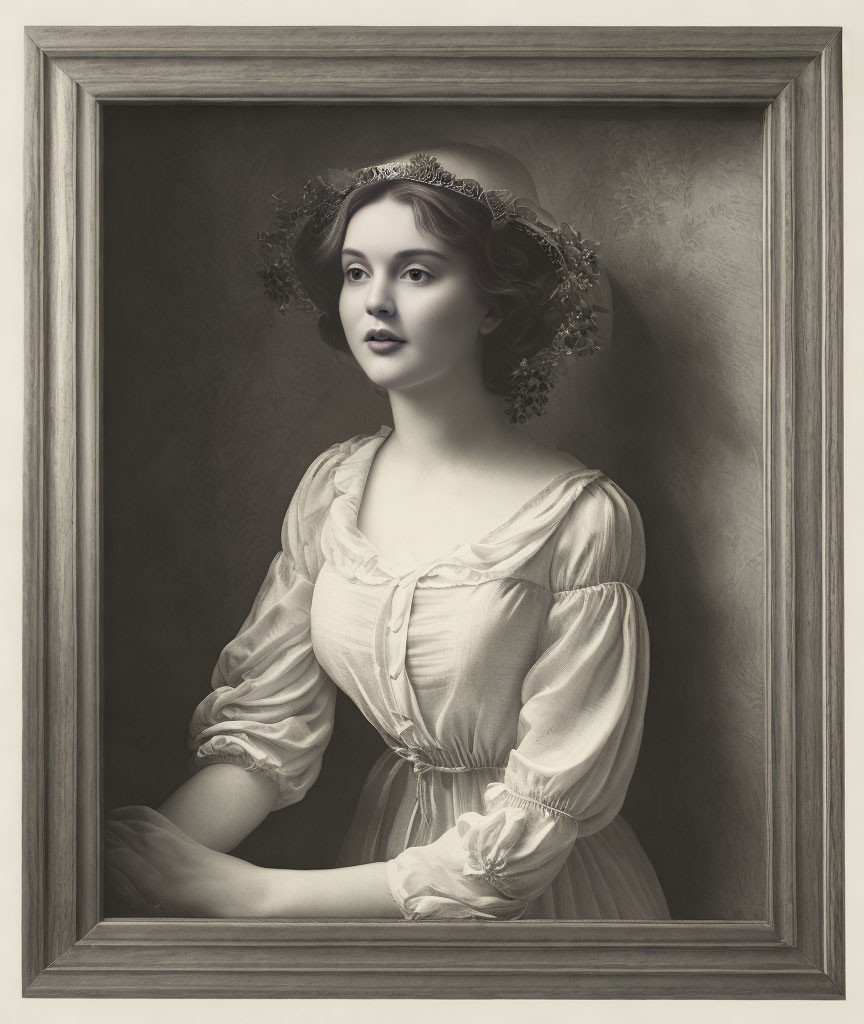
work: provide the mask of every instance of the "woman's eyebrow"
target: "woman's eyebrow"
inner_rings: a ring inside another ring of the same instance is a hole
[[[445,261],[447,258],[444,254],[435,250],[427,249],[409,249],[400,251],[395,254],[395,258],[400,259],[408,259],[420,257],[426,257],[431,256]]]
[[[393,254],[393,259],[400,260],[431,256],[445,261],[447,258],[443,253],[429,249],[419,249],[412,249],[402,250]],[[364,253],[358,250],[347,248],[342,249],[342,256],[352,256],[358,258],[366,258]]]

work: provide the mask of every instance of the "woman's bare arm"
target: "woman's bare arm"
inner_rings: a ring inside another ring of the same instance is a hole
[[[267,817],[274,807],[278,798],[278,788],[275,782],[264,773],[248,771],[234,764],[216,763],[205,767],[180,786],[157,810],[194,840],[213,850],[224,852],[232,850]]]
[[[259,869],[260,888],[256,894],[259,902],[254,912],[256,916],[275,918],[332,918],[351,919],[378,918],[403,919],[401,911],[391,896],[387,883],[386,863],[379,862],[346,867],[320,870],[305,870]]]
[[[106,867],[108,879],[120,896],[139,910],[157,906],[174,915],[237,918],[335,918],[350,919],[379,918],[402,919],[402,913],[388,890],[386,866],[383,862],[325,870],[300,870],[263,868],[204,845],[161,813],[142,806],[117,809],[106,825]],[[217,774],[209,769],[236,766],[208,766],[187,785],[209,772],[212,779]],[[196,817],[201,807],[196,799],[188,803]],[[226,828],[216,839],[225,839],[231,830]],[[180,806],[185,799],[184,787],[180,792]],[[236,819],[227,823],[236,828]]]

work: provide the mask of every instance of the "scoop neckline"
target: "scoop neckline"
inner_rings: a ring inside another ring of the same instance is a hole
[[[532,507],[540,503],[547,494],[567,478],[587,475],[600,475],[600,470],[587,468],[566,470],[549,481],[533,494],[503,521],[481,536],[473,540],[458,542],[440,554],[406,568],[400,567],[385,558],[359,527],[359,514],[374,459],[383,442],[392,431],[391,427],[383,424],[376,433],[369,436],[366,447],[370,449],[369,456],[365,458],[362,472],[357,475],[353,498],[352,522],[353,531],[374,556],[381,567],[394,578],[401,579],[407,577],[428,566],[447,564],[461,551],[484,543],[503,531]]]

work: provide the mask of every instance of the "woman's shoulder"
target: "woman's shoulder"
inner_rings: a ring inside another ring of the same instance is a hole
[[[563,517],[556,535],[550,572],[553,590],[565,590],[611,582],[623,582],[635,588],[641,583],[645,562],[644,531],[640,514],[634,501],[622,487],[600,470],[589,470]]]
[[[303,504],[331,500],[338,485],[338,474],[341,467],[362,464],[366,455],[377,439],[386,437],[391,429],[387,427],[381,427],[376,433],[359,434],[331,445],[314,458],[305,471],[296,492]]]
[[[526,485],[536,484],[554,479],[565,473],[588,469],[585,463],[572,454],[523,436],[507,451],[508,468],[510,472],[523,478]]]
[[[304,472],[291,500],[283,523],[282,538],[283,548],[291,550],[300,564],[300,553],[305,552],[308,564],[302,571],[312,579],[317,574],[315,566],[320,560],[315,554],[318,548],[317,541],[332,503],[339,493],[348,489],[352,478],[365,472],[364,465],[368,450],[366,446],[378,438],[386,436],[385,427],[374,434],[360,434],[331,445],[314,458]]]

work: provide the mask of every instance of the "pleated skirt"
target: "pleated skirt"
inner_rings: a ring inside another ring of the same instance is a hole
[[[502,780],[504,770],[492,768],[457,774],[430,771],[417,776],[411,764],[388,750],[379,758],[368,776],[338,859],[339,866],[390,860],[408,847],[428,845],[453,826],[460,814],[469,811],[483,812],[483,793],[488,783]],[[620,815],[600,831],[575,841],[573,851],[550,886],[529,905],[521,920],[668,920],[670,916],[663,892],[651,863],[630,826]]]

